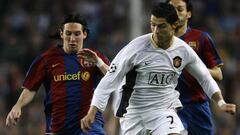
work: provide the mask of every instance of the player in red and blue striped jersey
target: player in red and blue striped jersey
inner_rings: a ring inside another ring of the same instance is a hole
[[[189,74],[185,69],[178,80],[178,85],[176,89],[178,89],[180,93],[180,99],[184,107],[182,110],[178,111],[178,114],[182,121],[184,126],[187,130],[189,135],[214,135],[214,128],[212,120],[212,116],[207,97],[202,88],[194,77]],[[210,73],[215,80],[221,80],[222,78],[221,66],[223,65],[222,61],[217,52],[213,41],[207,33],[200,30],[194,29],[189,26],[188,22],[191,17],[192,13],[192,5],[191,0],[168,0],[168,2],[174,6],[178,14],[179,18],[179,25],[176,31],[175,35],[179,37],[192,47],[204,63],[208,69]]]
[[[207,66],[211,73],[211,71],[215,72],[216,75],[213,75],[214,73],[211,74],[216,81],[217,80],[221,80],[222,79],[222,75],[220,67],[223,65],[222,61],[217,52],[214,44],[210,36],[206,33],[199,30],[188,27],[185,34],[179,37],[191,46],[195,51],[204,63]],[[207,101],[207,97],[202,88],[194,77],[192,76],[185,70],[182,75],[181,75],[179,80],[178,87],[180,91],[184,89],[188,91],[189,92],[181,92],[184,93],[180,95],[181,101],[184,105],[185,104],[192,102],[198,102],[202,103],[206,101]],[[214,70],[216,70],[216,71],[212,71]]]
[[[60,35],[63,41],[63,45],[59,45],[51,48],[34,60],[29,70],[23,83],[23,91],[17,102],[9,113],[6,120],[6,125],[16,124],[21,114],[21,109],[32,100],[40,86],[42,83],[44,85],[46,94],[45,102],[46,128],[46,135],[80,135],[84,134],[80,127],[80,120],[86,115],[89,108],[95,87],[103,76],[107,71],[109,63],[108,59],[100,52],[92,49],[83,48],[83,42],[87,37],[88,31],[87,24],[84,18],[78,14],[68,14],[65,18],[60,31]],[[102,114],[98,111],[96,118],[96,120],[88,134],[93,134],[104,135],[103,125],[104,125]]]

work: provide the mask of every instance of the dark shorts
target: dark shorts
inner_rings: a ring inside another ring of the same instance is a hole
[[[208,101],[203,103],[195,103],[184,105],[183,109],[178,111],[178,115],[180,118],[183,124],[185,129],[188,131],[188,135],[214,135],[214,129],[211,112]]]

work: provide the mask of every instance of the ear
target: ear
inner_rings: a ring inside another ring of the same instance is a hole
[[[187,17],[188,19],[191,18],[192,14],[191,11],[188,11],[187,13]]]
[[[87,37],[87,33],[86,29],[83,33],[83,38],[86,39]]]
[[[60,28],[60,36],[63,40],[63,32]]]

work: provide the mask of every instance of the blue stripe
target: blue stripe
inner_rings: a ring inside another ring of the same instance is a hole
[[[74,127],[78,127],[79,125],[79,121],[78,117],[80,108],[80,104],[82,95],[81,90],[81,84],[80,80],[67,80],[66,83],[66,102],[67,107],[66,112],[66,118],[65,127],[69,129]],[[65,70],[66,74],[77,74],[80,70],[80,65],[76,54],[70,54],[72,55],[66,54],[64,56],[64,60]]]

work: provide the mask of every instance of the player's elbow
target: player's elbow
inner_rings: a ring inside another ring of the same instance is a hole
[[[217,81],[219,81],[223,80],[223,75],[221,74],[217,74],[219,75],[216,75],[214,79]]]
[[[223,78],[222,72],[220,68],[218,67],[216,68],[214,68],[209,70],[212,77],[217,81],[221,81]]]
[[[217,81],[221,81],[223,78],[223,76],[222,72],[220,68],[218,68],[218,69],[215,76],[215,80]]]

